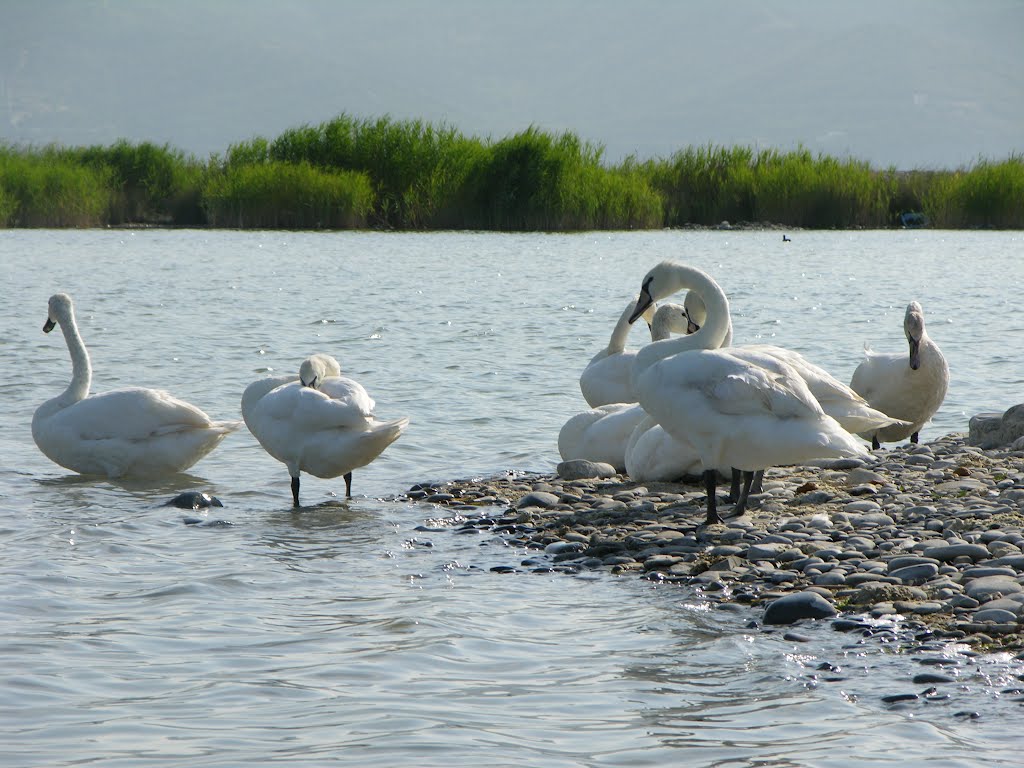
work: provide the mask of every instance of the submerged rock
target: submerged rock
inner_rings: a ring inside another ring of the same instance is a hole
[[[837,612],[834,606],[826,599],[815,592],[806,591],[788,594],[769,603],[765,611],[764,624],[788,625],[805,618],[827,618],[835,616]]]
[[[183,509],[196,509],[214,507],[223,507],[222,502],[216,497],[204,492],[194,491],[190,491],[182,493],[165,503],[164,506],[172,506]]]

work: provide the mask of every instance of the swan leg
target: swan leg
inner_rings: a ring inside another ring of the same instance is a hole
[[[704,470],[704,479],[707,496],[707,515],[705,525],[720,524],[722,520],[717,511],[717,498],[716,494],[717,486],[717,470]]]
[[[731,481],[730,490],[726,500],[731,503],[735,503],[739,500],[741,493],[741,479],[742,475],[741,471],[735,468],[732,468],[731,473]]]
[[[351,498],[351,491],[352,473],[351,471],[344,474],[344,478],[346,487],[346,498]]]
[[[299,487],[300,485],[299,476],[295,476],[291,478],[291,487],[293,498],[293,502],[295,507],[299,507]]]
[[[733,516],[742,516],[745,512],[750,491],[758,472],[752,471],[744,471],[742,487],[740,494],[733,511]]]
[[[878,450],[880,447],[880,443],[876,435],[872,435],[872,450]]]
[[[763,492],[763,485],[764,469],[754,471],[748,494],[749,493],[759,494]]]
[[[914,444],[918,444],[919,440],[919,432],[914,432],[910,437],[910,442]]]

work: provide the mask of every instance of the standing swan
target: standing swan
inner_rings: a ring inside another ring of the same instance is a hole
[[[697,291],[707,308],[707,321],[693,335],[654,342],[642,348],[636,356],[634,376],[639,403],[670,435],[694,448],[703,466],[708,498],[706,524],[722,522],[716,507],[717,468],[732,467],[750,473],[772,466],[798,464],[812,459],[861,455],[867,451],[831,417],[825,414],[797,372],[781,361],[774,372],[734,356],[726,349],[719,349],[730,327],[728,300],[719,285],[702,270],[667,261],[651,269],[643,279],[640,298],[631,319],[639,318],[648,306],[681,290]],[[745,496],[736,505],[743,509]]]
[[[941,406],[948,388],[949,372],[947,361],[938,347],[926,333],[922,306],[916,300],[907,305],[904,322],[904,331],[909,344],[909,353],[876,353],[866,349],[865,358],[854,372],[850,386],[875,408],[908,423],[861,432],[861,437],[871,440],[873,449],[879,449],[881,442],[895,442],[910,436],[911,442],[918,443],[920,430]]]
[[[32,422],[33,437],[40,450],[55,463],[82,474],[106,476],[110,478],[154,478],[182,472],[210,452],[231,432],[241,426],[236,422],[214,422],[201,410],[160,390],[141,388],[124,388],[90,396],[92,369],[89,355],[78,330],[71,298],[65,294],[55,294],[49,299],[48,317],[42,330],[48,333],[59,323],[72,360],[73,372],[71,383],[62,394],[43,403],[35,412]]]
[[[401,435],[410,421],[405,417],[386,422],[376,419],[373,413],[375,403],[362,386],[352,379],[334,374],[341,370],[334,359],[324,355],[316,355],[302,362],[299,377],[268,390],[265,378],[250,385],[243,394],[242,409],[247,426],[265,450],[288,467],[294,506],[299,507],[300,472],[304,471],[320,478],[344,477],[347,498],[351,498],[352,471],[370,463]]]
[[[595,355],[580,376],[579,385],[584,398],[592,408],[612,403],[636,403],[636,398],[631,385],[632,364],[636,354],[635,350],[625,350],[625,344],[631,327],[630,316],[636,306],[637,297],[633,297],[618,320],[606,348]],[[653,320],[655,307],[651,306],[642,314],[650,327]]]

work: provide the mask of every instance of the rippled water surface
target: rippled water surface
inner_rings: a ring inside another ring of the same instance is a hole
[[[525,557],[495,537],[460,535],[425,523],[447,512],[397,499],[415,481],[554,468],[558,427],[584,405],[576,381],[583,364],[602,346],[645,271],[660,259],[672,257],[710,270],[731,296],[737,343],[764,339],[795,348],[847,381],[864,348],[901,350],[903,309],[911,298],[923,303],[930,333],[948,357],[953,377],[946,403],[921,439],[964,430],[971,415],[1024,401],[1019,350],[1024,243],[1018,234],[930,232],[792,233],[788,244],[775,232],[660,232],[569,235],[244,233],[180,231],[0,231],[0,357],[0,764],[13,766],[142,765],[237,766],[247,764],[395,766],[664,766],[1020,765],[1021,664],[1006,657],[959,657],[959,680],[940,697],[894,706],[881,697],[919,691],[914,653],[899,655],[820,625],[800,628],[811,642],[797,644],[747,625],[758,613],[711,610],[693,590],[625,577],[494,572]],[[372,392],[381,417],[410,416],[410,430],[373,465],[354,474],[354,500],[344,501],[342,481],[303,478],[303,510],[292,510],[287,473],[243,429],[186,474],[153,487],[79,478],[44,459],[30,438],[33,409],[67,385],[71,366],[60,334],[42,334],[48,296],[58,290],[72,294],[94,366],[94,392],[128,384],[164,387],[220,418],[237,418],[244,385],[268,372],[291,372],[312,351],[329,351]],[[196,524],[164,501],[189,488],[211,491],[225,502]]]

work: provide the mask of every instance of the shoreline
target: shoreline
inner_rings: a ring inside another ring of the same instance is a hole
[[[863,459],[826,460],[807,466],[770,469],[765,473],[764,493],[753,496],[746,514],[704,527],[704,492],[700,482],[636,482],[620,474],[606,479],[562,479],[556,474],[508,472],[501,476],[415,484],[403,497],[446,513],[431,516],[428,525],[458,533],[492,532],[529,551],[526,559],[491,569],[502,572],[579,572],[599,570],[693,587],[708,601],[725,610],[755,609],[759,626],[784,628],[806,618],[830,619],[835,630],[871,633],[875,622],[898,621],[914,642],[956,642],[982,652],[1008,652],[1024,656],[1024,450],[984,450],[967,444],[966,434],[953,433],[929,443],[886,446]]]

